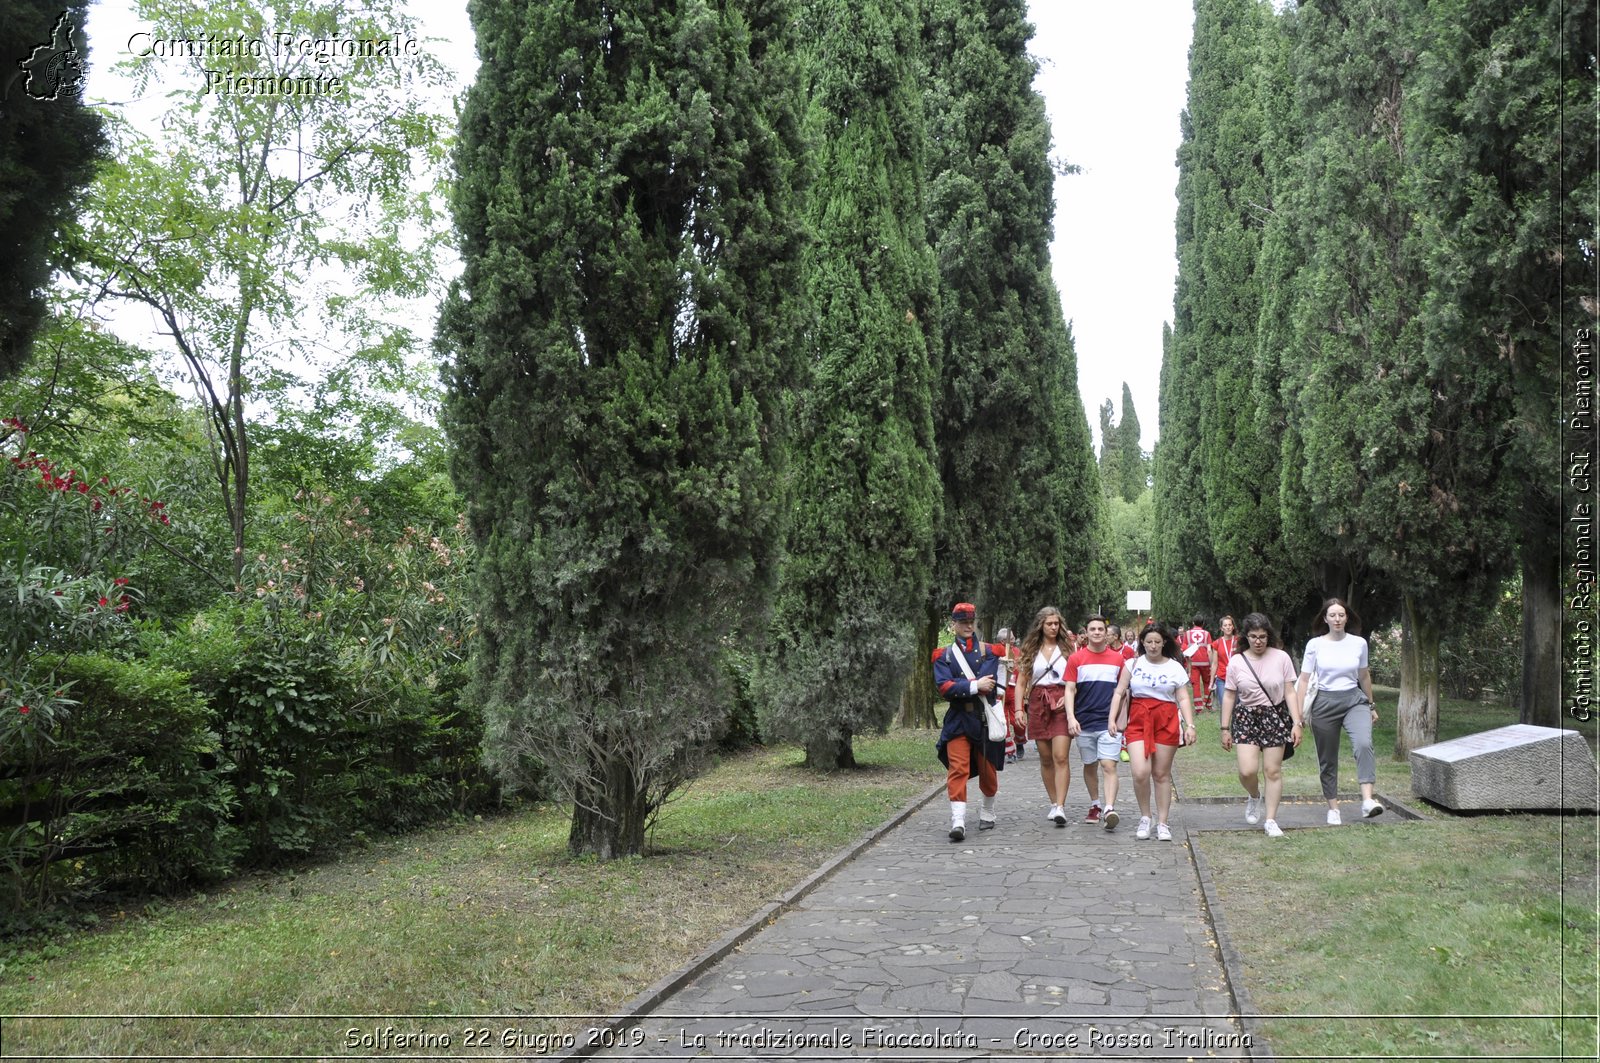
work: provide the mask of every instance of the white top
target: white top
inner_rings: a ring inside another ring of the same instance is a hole
[[[1033,686],[1065,685],[1066,658],[1058,648],[1042,649],[1036,653],[1033,665]]]
[[[1147,698],[1175,702],[1178,689],[1189,685],[1190,677],[1188,668],[1178,661],[1169,658],[1159,665],[1152,663],[1144,654],[1129,661],[1130,675],[1129,693],[1132,698]]]
[[[1301,672],[1314,678],[1319,689],[1329,691],[1345,691],[1359,688],[1359,671],[1369,666],[1368,645],[1366,639],[1346,632],[1342,639],[1335,640],[1322,636],[1311,639],[1307,645]]]

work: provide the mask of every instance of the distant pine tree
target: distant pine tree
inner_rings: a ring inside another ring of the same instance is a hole
[[[721,657],[724,637],[763,624],[781,525],[777,396],[794,375],[800,229],[793,206],[800,145],[789,4],[777,0],[695,0],[625,9],[596,1],[554,5],[483,0],[472,9],[482,67],[463,108],[455,208],[465,268],[443,311],[438,335],[448,359],[445,420],[456,447],[454,470],[478,545],[481,631],[472,694],[487,706],[489,761],[512,783],[551,787],[575,801],[569,849],[609,857],[640,852],[646,825],[668,795],[694,773],[727,716]]]
[[[1141,448],[1141,430],[1129,385],[1124,381],[1122,394],[1121,415],[1116,431],[1116,447],[1119,455],[1117,467],[1121,496],[1125,502],[1135,502],[1148,488],[1148,463]]]
[[[1098,465],[1103,494],[1107,497],[1120,494],[1122,486],[1122,475],[1121,471],[1123,452],[1115,418],[1115,405],[1109,397],[1100,406],[1098,412],[1101,445]]]

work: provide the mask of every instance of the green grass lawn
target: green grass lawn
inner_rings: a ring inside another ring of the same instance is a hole
[[[1244,958],[1246,987],[1276,1053],[1282,1058],[1595,1058],[1597,992],[1596,854],[1600,844],[1594,816],[1452,815],[1411,796],[1409,765],[1392,757],[1396,692],[1379,688],[1378,789],[1404,801],[1425,818],[1417,822],[1384,823],[1382,829],[1297,831],[1274,841],[1255,831],[1199,835],[1235,946]],[[1204,716],[1197,748],[1180,754],[1179,792],[1195,796],[1243,796],[1230,755],[1219,750],[1216,715]],[[1513,710],[1452,700],[1441,707],[1440,740],[1516,723]],[[1286,768],[1286,795],[1321,796],[1310,738]],[[1354,792],[1354,765],[1346,742],[1340,790]]]
[[[380,842],[348,856],[291,872],[245,876],[207,894],[103,913],[102,926],[0,946],[0,1015],[341,1015],[353,1008],[373,1016],[440,1015],[607,1014],[795,885],[843,845],[886,819],[937,779],[930,732],[901,731],[855,740],[860,769],[821,777],[801,768],[799,750],[783,748],[728,757],[664,810],[651,837],[653,856],[604,863],[568,857],[568,809],[553,805]],[[6,1054],[333,1054],[356,1031],[394,1021],[353,1016],[334,1019],[6,1021]],[[582,1027],[573,1021],[518,1021],[517,1029],[535,1037]],[[462,1029],[481,1024],[457,1023],[452,1047],[463,1046]],[[450,1024],[415,1023],[435,1032]]]
[[[551,805],[379,842],[337,859],[287,872],[244,876],[204,895],[102,911],[101,926],[0,944],[0,1015],[86,1014],[119,1016],[108,1020],[7,1020],[6,1055],[363,1054],[360,1041],[392,1023],[403,1032],[450,1033],[454,1050],[468,1056],[464,1032],[516,1030],[523,1055],[538,1053],[538,1039],[580,1029],[584,1016],[608,1014],[797,883],[842,846],[939,780],[931,731],[897,731],[855,742],[862,770],[819,777],[799,767],[800,751],[781,748],[728,757],[664,811],[651,837],[652,856],[605,863],[568,858],[566,809]],[[1199,834],[1235,944],[1244,956],[1246,987],[1279,1057],[1304,1059],[1521,1056],[1592,1058],[1594,1026],[1596,992],[1596,819],[1537,815],[1459,817],[1421,807],[1425,820],[1366,829],[1296,831],[1274,842],[1253,831]],[[1179,798],[1241,796],[1232,754],[1219,749],[1215,713],[1201,716],[1198,745],[1179,752]],[[1409,798],[1409,768],[1392,757],[1394,693],[1380,691],[1379,791]],[[1441,738],[1515,722],[1509,710],[1451,702],[1442,714]],[[1318,794],[1310,741],[1287,767],[1286,794]],[[283,1016],[244,1020],[125,1018],[152,1013]],[[494,1020],[395,1020],[406,1015],[497,1016]],[[1031,759],[1020,785],[1039,786]]]

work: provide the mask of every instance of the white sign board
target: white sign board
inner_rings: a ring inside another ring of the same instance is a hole
[[[1126,597],[1126,610],[1136,612],[1148,612],[1151,607],[1151,592],[1147,590],[1129,590]]]

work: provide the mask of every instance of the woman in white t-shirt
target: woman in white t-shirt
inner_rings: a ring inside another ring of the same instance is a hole
[[[1142,840],[1151,837],[1151,795],[1153,782],[1155,801],[1155,833],[1158,840],[1170,841],[1172,837],[1168,823],[1172,797],[1171,767],[1178,746],[1193,743],[1196,738],[1190,677],[1175,634],[1167,627],[1151,624],[1140,637],[1145,653],[1124,663],[1113,701],[1113,712],[1107,732],[1111,737],[1125,731],[1134,791],[1142,814],[1134,836]]]
[[[1327,824],[1340,825],[1341,817],[1337,801],[1339,744],[1341,726],[1350,736],[1357,765],[1363,817],[1380,815],[1385,809],[1373,796],[1376,777],[1376,759],[1372,741],[1372,726],[1380,718],[1373,699],[1367,640],[1349,629],[1360,630],[1360,619],[1342,599],[1328,598],[1312,628],[1313,637],[1307,645],[1297,686],[1302,705],[1309,681],[1314,678],[1318,688],[1308,716],[1317,752],[1323,794],[1328,803]]]

